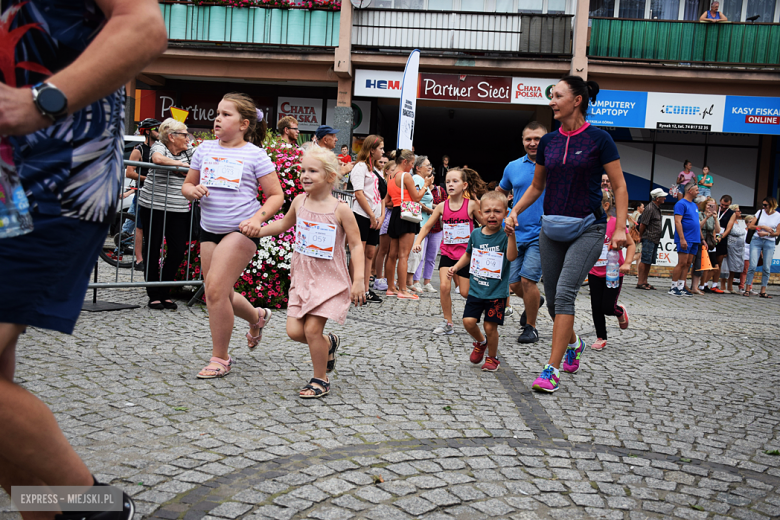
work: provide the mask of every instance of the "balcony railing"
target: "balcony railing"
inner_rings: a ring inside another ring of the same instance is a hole
[[[340,13],[332,11],[298,9],[238,8],[222,6],[196,6],[189,3],[160,3],[170,41],[209,44],[256,44],[270,46],[299,46],[332,48],[338,46]]]
[[[592,18],[589,57],[611,59],[720,65],[725,66],[780,66],[780,24],[724,23],[620,19],[612,18]]]
[[[463,52],[532,54],[571,56],[572,15],[559,15],[455,12],[450,11],[362,9],[353,11],[352,48],[399,49],[413,49]]]

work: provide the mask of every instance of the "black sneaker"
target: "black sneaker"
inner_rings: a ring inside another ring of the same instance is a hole
[[[520,323],[521,327],[525,327],[527,324],[527,318],[526,311],[524,310],[520,318]],[[545,300],[544,296],[540,295],[540,304],[539,306],[541,310],[541,308],[545,302]]]
[[[373,291],[369,290],[366,294],[366,302],[369,303],[381,303],[384,301],[380,297],[373,292]]]
[[[145,268],[144,263],[145,262],[134,262],[134,269],[137,271],[144,271]]]
[[[525,324],[523,331],[518,338],[518,343],[525,344],[535,343],[539,341],[538,332],[533,326]]]

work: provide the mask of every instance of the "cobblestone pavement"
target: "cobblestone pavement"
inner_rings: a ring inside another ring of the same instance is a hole
[[[679,298],[667,295],[668,280],[654,280],[657,292],[635,290],[635,278],[629,276],[621,299],[630,311],[630,328],[622,332],[614,319],[609,322],[609,345],[602,353],[586,349],[580,373],[562,375],[562,388],[554,396],[531,393],[530,385],[548,358],[552,322],[544,311],[539,320],[540,343],[518,346],[518,312],[501,328],[500,371],[485,374],[467,360],[472,341],[459,325],[453,336],[433,336],[429,332],[441,320],[437,294],[425,294],[418,303],[389,298],[385,303],[351,311],[346,326],[327,325],[343,339],[330,397],[303,401],[296,394],[312,373],[308,349],[286,338],[284,311],[275,313],[255,353],[245,347],[246,324],[238,321],[232,344],[235,366],[228,378],[204,381],[194,377],[211,355],[206,308],[180,306],[177,311],[136,310],[82,314],[73,337],[36,329],[20,338],[17,380],[52,407],[64,432],[99,479],[121,487],[134,496],[143,517],[189,520],[243,518],[390,519],[413,518],[610,518],[759,519],[780,517],[780,451],[777,400],[779,290],[770,286],[774,301],[731,295]],[[587,287],[577,299],[576,327],[589,345],[594,339]],[[100,299],[145,304],[143,290],[103,290]],[[18,519],[6,495],[0,496],[0,520]],[[454,295],[455,316],[462,312],[464,300]]]

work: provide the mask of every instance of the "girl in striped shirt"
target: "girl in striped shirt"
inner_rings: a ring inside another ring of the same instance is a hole
[[[219,104],[213,130],[218,140],[205,142],[197,148],[186,179],[182,187],[182,193],[189,201],[200,200],[201,210],[201,260],[213,347],[212,356],[208,365],[198,373],[197,377],[204,379],[223,377],[230,372],[233,362],[228,350],[235,315],[246,320],[251,326],[247,337],[249,349],[255,348],[261,340],[263,328],[272,317],[269,309],[255,309],[244,296],[234,291],[234,284],[258,250],[261,225],[279,211],[284,201],[282,189],[273,164],[261,146],[266,131],[261,112],[249,96],[239,93],[231,93],[224,96]],[[257,199],[259,187],[267,200],[262,206]]]

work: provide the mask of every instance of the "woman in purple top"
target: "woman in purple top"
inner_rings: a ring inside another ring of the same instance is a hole
[[[678,187],[678,200],[681,200],[684,196],[685,188],[684,190],[686,184],[695,178],[696,174],[691,171],[692,164],[689,160],[685,159],[684,162],[684,169],[678,175],[677,181]]]
[[[544,136],[539,145],[533,182],[515,206],[510,216],[515,219],[544,193],[544,218],[540,240],[540,250],[548,309],[554,320],[552,350],[548,363],[533,384],[535,391],[553,392],[559,388],[559,368],[563,360],[563,370],[572,373],[577,372],[585,343],[573,330],[575,298],[588,272],[598,260],[605,242],[606,216],[601,209],[602,192],[601,187],[602,174],[606,171],[616,199],[616,228],[609,245],[610,249],[622,249],[626,244],[627,189],[616,146],[608,133],[585,122],[589,99],[594,103],[600,87],[594,81],[585,82],[579,76],[567,76],[555,85],[550,106],[561,128]],[[560,221],[570,222],[571,228],[580,228],[580,232],[569,233]],[[572,235],[561,241],[561,235]],[[557,240],[550,238],[548,234],[556,236]]]

